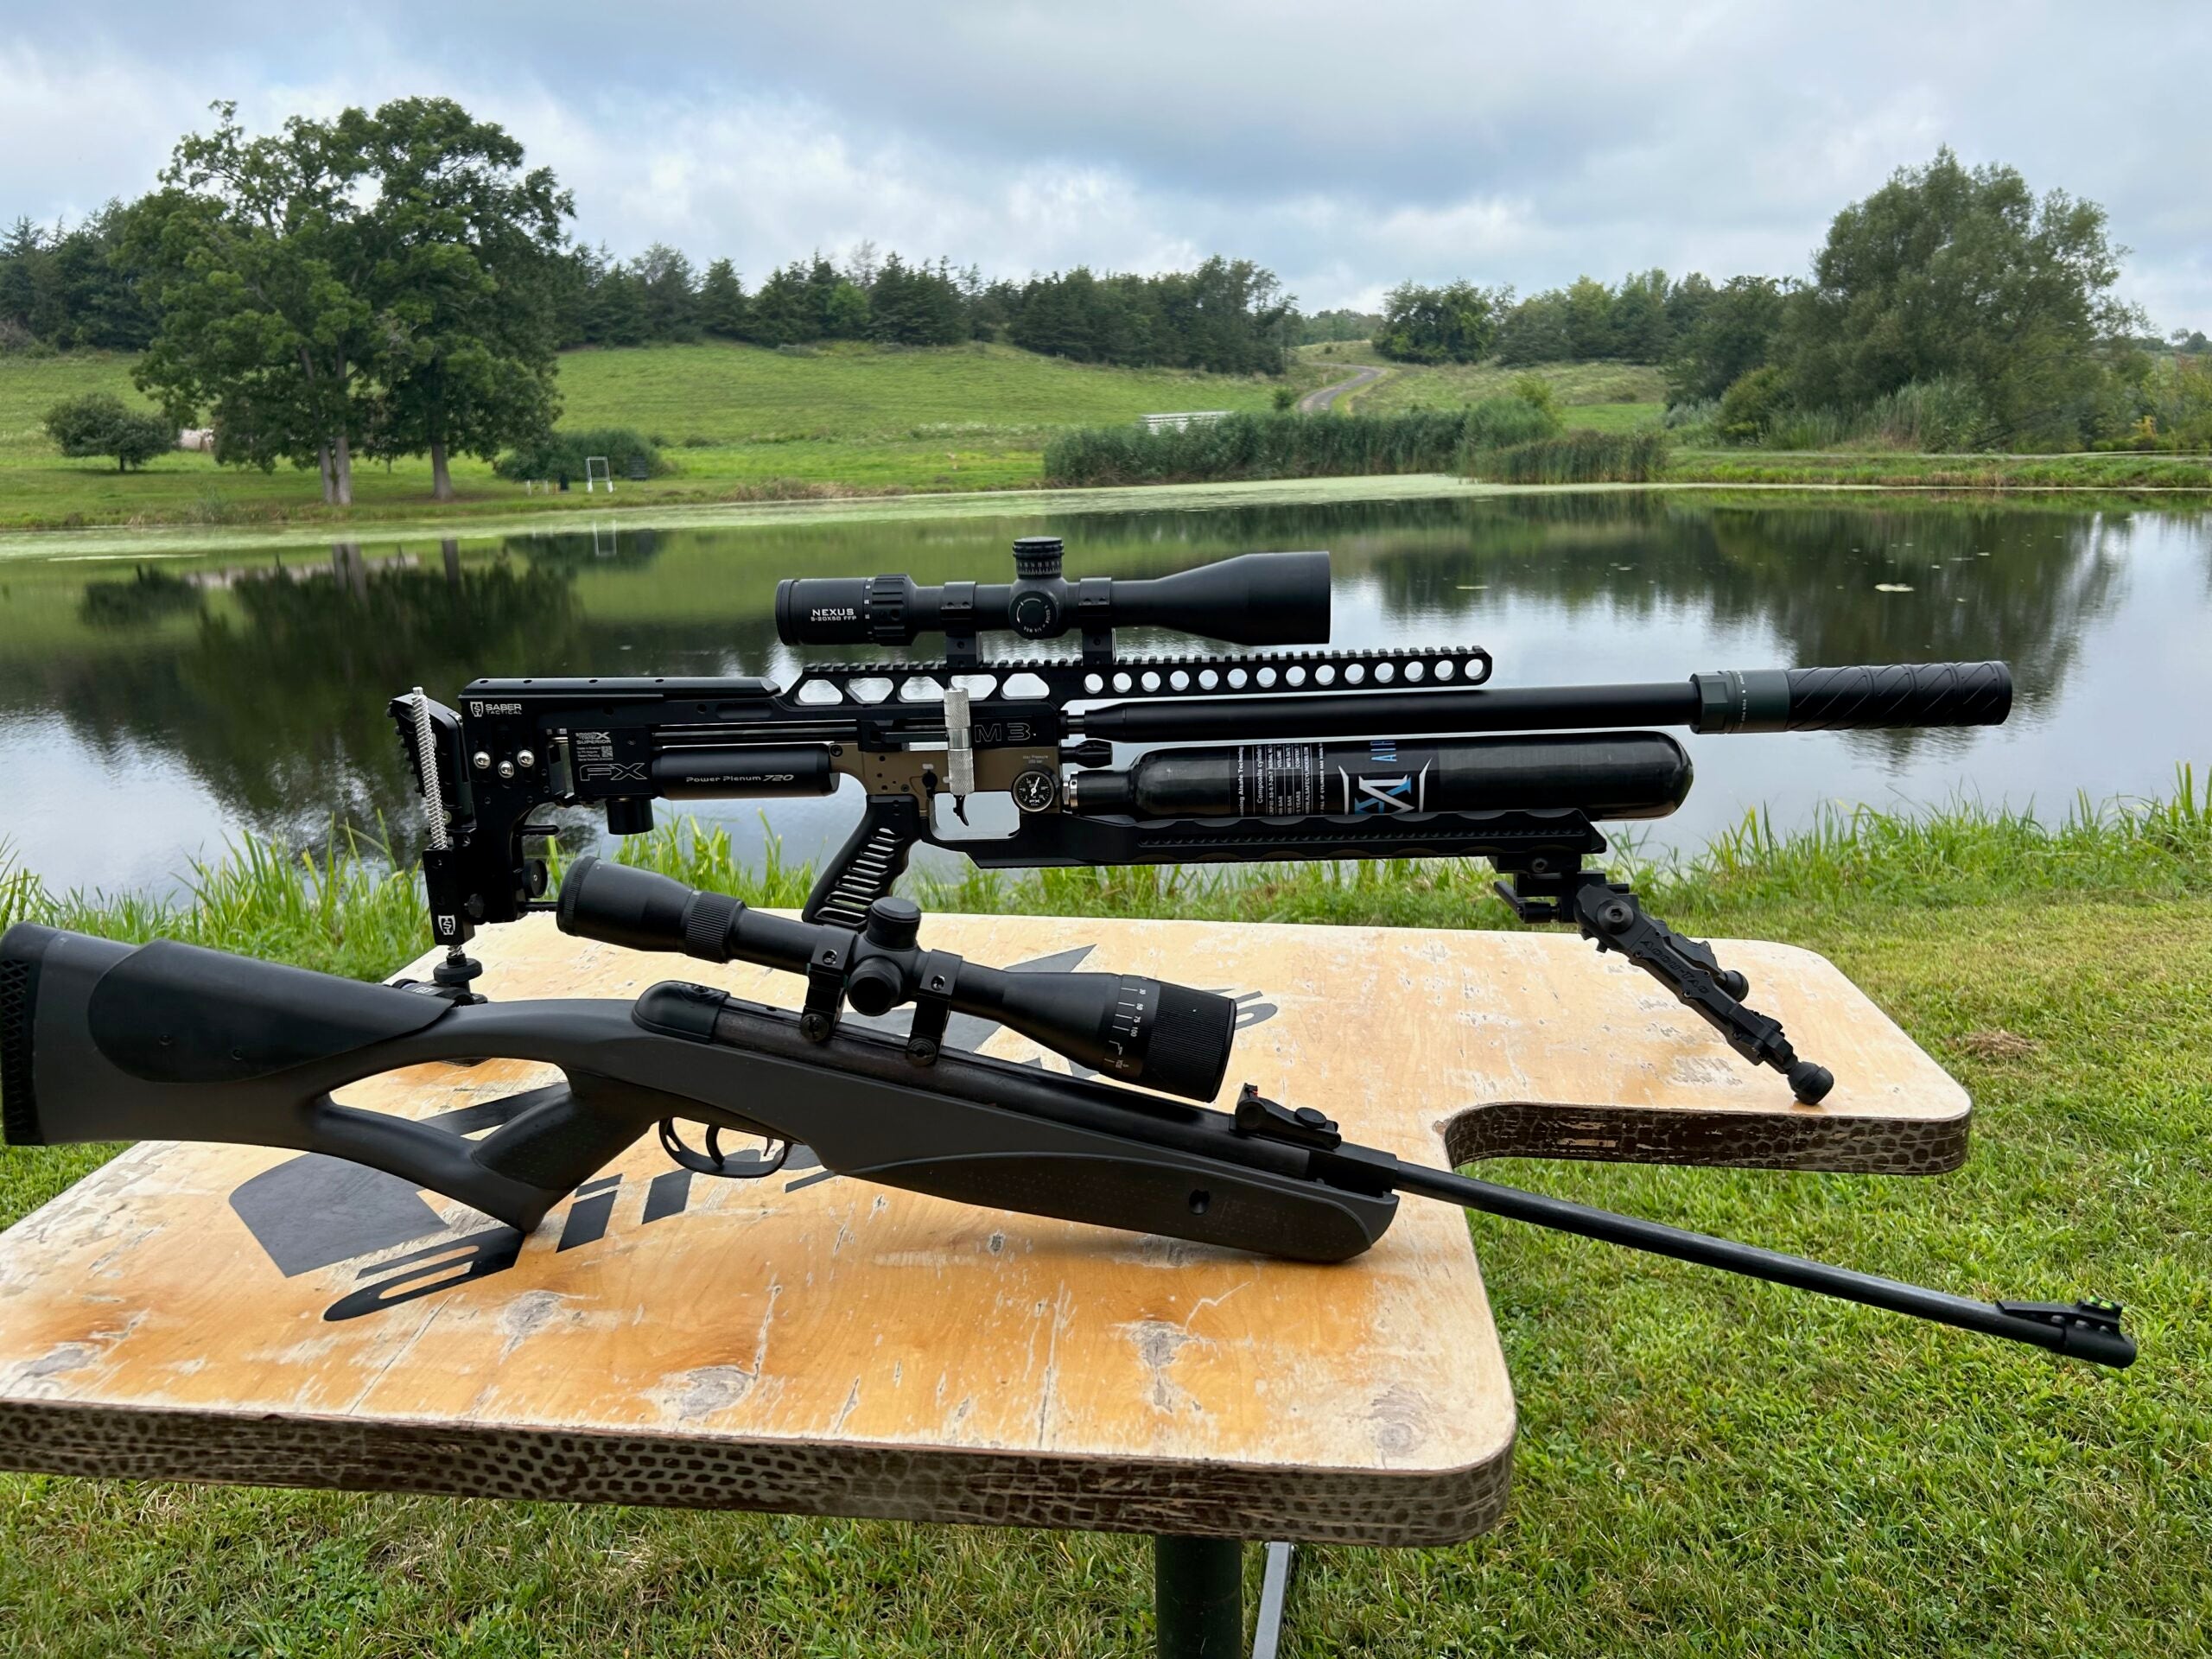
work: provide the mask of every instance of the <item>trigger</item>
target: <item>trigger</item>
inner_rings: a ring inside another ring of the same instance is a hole
[[[956,796],[953,798],[955,816],[963,826],[967,826],[969,823],[965,809],[966,796]]]

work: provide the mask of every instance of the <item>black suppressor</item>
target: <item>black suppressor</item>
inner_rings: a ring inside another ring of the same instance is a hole
[[[1358,736],[1382,728],[1396,734],[1592,728],[1627,725],[1680,726],[1702,733],[1751,733],[2000,724],[2010,714],[2013,682],[2005,663],[1988,662],[1702,672],[1674,683],[1392,692],[1359,696],[1322,695],[1240,698],[1187,698],[1121,703],[1080,712],[1068,722],[1080,735],[1135,742],[1164,742],[1216,736],[1227,728],[1255,736]]]
[[[1004,1024],[1084,1067],[1166,1092],[1208,1102],[1218,1093],[1233,1044],[1236,1008],[1229,997],[1146,977],[1116,974],[1001,971],[917,946],[919,908],[903,898],[877,899],[861,932],[765,914],[728,895],[702,892],[666,877],[586,856],[567,872],[559,894],[558,925],[567,933],[638,950],[681,952],[709,962],[747,961],[814,978],[817,969],[842,974],[842,995],[861,1015],[875,1016],[924,994],[942,998],[952,1010]],[[830,1034],[827,1020],[807,1031],[818,1040]]]
[[[922,587],[903,574],[863,578],[790,578],[778,583],[775,618],[780,639],[790,645],[868,643],[903,645],[931,631],[958,637],[1004,630],[1031,639],[1058,638],[1072,630],[1097,634],[1122,626],[1157,626],[1245,645],[1325,644],[1330,637],[1329,556],[1325,551],[1248,554],[1151,580],[1091,576],[1071,582],[1062,576],[1063,542],[1056,537],[1022,537],[1013,543],[1017,580],[1009,584],[962,582]]]
[[[1413,743],[1382,738],[1362,743],[1279,743],[1154,751],[1124,771],[1077,772],[1065,785],[1065,803],[1077,812],[1155,817],[1301,817],[1313,815],[1572,809],[1604,819],[1656,818],[1673,812],[1687,796],[1694,777],[1690,759],[1677,743],[1661,734],[1632,732],[1570,736],[1538,735]]]

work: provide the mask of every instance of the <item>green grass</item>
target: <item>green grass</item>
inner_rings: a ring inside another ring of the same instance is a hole
[[[1665,482],[1833,485],[1993,489],[2212,488],[2212,457],[2161,456],[2144,454],[2092,453],[2058,456],[2010,456],[1994,454],[1946,455],[1865,452],[1820,454],[1703,449],[1678,450],[1662,478]]]
[[[1577,408],[1569,423],[1582,425],[1581,405],[1642,405],[1650,418],[1656,419],[1664,404],[1663,372],[1650,365],[1611,363],[1560,363],[1510,368],[1487,363],[1471,365],[1396,365],[1380,381],[1350,397],[1357,412],[1379,414],[1414,408],[1453,406],[1490,397],[1510,394],[1519,379],[1530,375],[1549,384],[1559,404]],[[1332,359],[1313,359],[1306,347],[1305,360],[1329,364]]]
[[[1321,377],[1300,365],[1284,380],[1087,365],[983,344],[920,352],[843,345],[794,353],[721,343],[566,353],[560,375],[567,426],[630,426],[665,441],[677,474],[637,485],[622,480],[616,499],[626,506],[911,490],[978,490],[1037,486],[1045,438],[1063,427],[1132,421],[1141,414],[1195,409],[1268,410],[1279,383],[1302,391]],[[0,529],[124,524],[246,524],[282,519],[341,522],[423,517],[431,512],[428,462],[418,459],[356,468],[356,507],[343,514],[321,507],[315,474],[283,467],[271,474],[219,466],[204,455],[173,454],[125,478],[98,461],[67,461],[52,450],[39,423],[47,407],[64,396],[106,390],[144,407],[130,380],[130,359],[109,353],[73,353],[42,359],[0,358]],[[454,463],[461,500],[439,518],[605,505],[604,495],[528,496],[476,461]]]
[[[1480,480],[1513,484],[1644,483],[1662,474],[1669,446],[1667,434],[1655,425],[1625,431],[1601,431],[1592,429],[1572,429],[1560,435],[1499,448],[1471,448],[1465,460],[1469,476]]]
[[[1151,431],[1133,423],[1077,429],[1056,435],[1045,453],[1045,477],[1053,486],[1102,486],[1433,473],[1452,467],[1471,446],[1521,442],[1560,430],[1555,413],[1518,397],[1502,396],[1452,409],[1404,411],[1393,416],[1319,416],[1289,412],[1234,415],[1223,419]]]
[[[1961,1334],[1484,1219],[1474,1227],[1521,1408],[1514,1494],[1497,1532],[1446,1550],[1303,1549],[1286,1651],[1296,1654],[2167,1655],[2212,1649],[2202,1582],[2212,1540],[2212,1195],[2203,1151],[2212,1122],[2212,798],[2187,774],[2167,801],[2075,813],[2056,826],[1963,808],[1910,819],[1862,811],[1782,836],[1754,820],[1698,857],[1644,872],[1658,912],[1697,933],[1789,939],[1827,952],[1969,1087],[1978,1104],[1975,1148],[1964,1171],[1933,1180],[1522,1163],[1497,1173],[1544,1190],[1980,1294],[2044,1295],[2099,1288],[2130,1300],[2144,1359],[2116,1376]],[[0,1595],[12,1651],[41,1653],[1091,1655],[1147,1651],[1149,1582],[1141,1540],[645,1510],[227,1490],[0,1477]],[[1482,877],[1454,866],[1363,866],[1242,873],[1058,872],[1040,881],[978,877],[924,894],[926,902],[1271,920],[1502,925]],[[137,935],[149,925],[365,973],[412,954],[421,913],[412,887],[249,855],[242,877],[201,876],[208,902],[169,912],[58,899],[19,878],[14,906]],[[669,833],[632,848],[661,867],[789,901],[804,873],[740,870],[722,838]],[[27,1152],[0,1157],[9,1217],[86,1168],[98,1154]]]
[[[1141,414],[1198,408],[1266,412],[1280,384],[1300,392],[1380,359],[1360,342],[1303,348],[1283,381],[1078,365],[991,345],[909,352],[846,345],[793,353],[721,344],[571,353],[563,359],[563,423],[575,426],[629,425],[665,441],[676,473],[643,483],[622,480],[613,502],[628,510],[921,492],[983,492],[1039,486],[1047,440],[1070,429],[1130,423]],[[550,512],[604,510],[604,493],[528,495],[474,460],[455,461],[456,504],[433,505],[426,461],[359,467],[353,509],[323,508],[314,474],[284,467],[271,474],[220,467],[201,454],[168,454],[129,476],[98,460],[67,461],[55,454],[40,427],[44,410],[64,396],[104,390],[142,408],[125,356],[85,352],[41,359],[0,358],[0,531],[51,528],[291,525],[324,530],[434,520],[455,527]],[[1663,482],[2024,488],[2212,488],[2212,461],[2126,454],[2028,459],[1866,454],[1788,454],[1732,450],[1679,453]],[[1459,406],[1505,393],[1528,373],[1550,383],[1570,425],[1617,435],[1648,429],[1661,417],[1659,372],[1633,364],[1559,364],[1525,368],[1394,365],[1378,383],[1337,402],[1335,413],[1383,416]]]

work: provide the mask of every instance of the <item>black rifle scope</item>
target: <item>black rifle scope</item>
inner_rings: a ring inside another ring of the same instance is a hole
[[[920,909],[901,897],[878,898],[860,932],[767,914],[726,895],[700,891],[667,877],[586,856],[567,872],[559,894],[558,925],[570,934],[641,950],[681,952],[709,962],[746,961],[808,976],[810,988],[826,976],[862,1016],[878,1016],[906,1001],[936,999],[957,1012],[1004,1024],[1083,1066],[1166,1092],[1210,1102],[1219,1090],[1233,1044],[1236,1009],[1232,1000],[1205,991],[1132,975],[998,970],[917,946]],[[804,1029],[815,1040],[826,1039],[833,1026],[810,996]]]
[[[1120,626],[1157,626],[1245,645],[1321,644],[1330,638],[1330,556],[1324,551],[1247,554],[1151,580],[1089,576],[1071,582],[1062,576],[1063,542],[1059,537],[1030,537],[1014,542],[1016,579],[1011,583],[953,582],[925,587],[896,573],[868,578],[786,578],[777,586],[775,613],[780,640],[790,645],[870,643],[903,645],[931,631],[965,639],[981,632],[1009,632],[1030,639],[1058,638],[1073,630],[1096,636]]]

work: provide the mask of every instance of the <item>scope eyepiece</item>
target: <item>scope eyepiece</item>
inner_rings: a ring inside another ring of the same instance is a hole
[[[1157,626],[1243,645],[1320,644],[1330,638],[1329,556],[1325,552],[1247,554],[1153,579],[1085,577],[1071,582],[1062,574],[1064,547],[1058,537],[1031,536],[1014,543],[1015,582],[1003,584],[959,582],[925,587],[899,573],[868,578],[786,578],[778,584],[775,609],[779,637],[787,645],[845,644],[907,645],[924,633],[940,632],[964,641],[982,632],[1010,632],[1030,640],[1058,638],[1074,631],[1096,635],[1120,626]]]
[[[739,959],[809,976],[818,963],[842,963],[843,997],[861,1014],[874,1016],[914,999],[926,972],[933,981],[949,979],[950,1008],[1009,1027],[1083,1067],[1187,1098],[1211,1101],[1221,1087],[1234,1042],[1236,1004],[1217,994],[1139,976],[996,969],[918,947],[918,910],[902,898],[878,899],[861,932],[764,914],[727,895],[701,891],[656,874],[586,856],[563,878],[557,908],[558,925],[569,934],[639,950],[682,953],[718,963]],[[834,1028],[825,1018],[817,1040]]]

